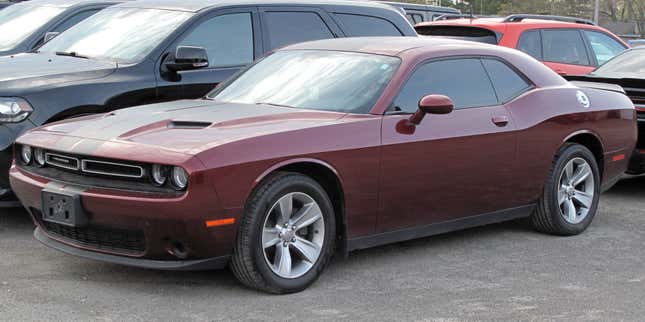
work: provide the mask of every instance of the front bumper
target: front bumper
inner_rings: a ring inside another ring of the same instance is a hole
[[[116,264],[134,267],[150,269],[178,271],[186,271],[209,270],[220,269],[226,267],[229,261],[230,256],[224,256],[206,259],[194,260],[183,260],[171,261],[136,259],[88,251],[73,247],[48,237],[39,226],[34,230],[34,237],[46,246],[71,255],[83,258]]]
[[[36,238],[45,244],[61,251],[82,257],[131,266],[172,270],[207,269],[221,267],[231,253],[237,228],[235,224],[226,226],[208,227],[204,222],[233,216],[233,212],[221,209],[214,191],[207,185],[196,184],[183,195],[171,198],[163,195],[68,185],[51,181],[13,166],[10,173],[10,180],[16,194],[30,214],[37,227]],[[73,191],[81,196],[82,207],[87,216],[87,224],[81,227],[69,227],[47,222],[42,219],[42,192],[44,188],[58,189],[62,192]]]

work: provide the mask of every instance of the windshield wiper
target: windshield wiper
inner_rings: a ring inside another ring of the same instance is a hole
[[[89,59],[89,57],[88,56],[80,55],[76,52],[56,52],[55,54],[59,56],[63,56],[74,57],[78,58]]]

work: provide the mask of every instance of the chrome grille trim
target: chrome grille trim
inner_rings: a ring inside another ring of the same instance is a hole
[[[70,170],[77,171],[79,170],[80,160],[77,158],[58,154],[52,153],[47,152],[46,154],[45,152],[45,163],[53,166]],[[60,160],[67,160],[76,162],[76,166],[71,166],[64,163],[56,162],[56,157]]]
[[[88,159],[83,159],[81,162],[81,171],[85,173],[96,174],[110,176],[128,178],[142,179],[145,175],[145,171],[142,167],[138,166],[120,163],[112,162],[101,161]],[[101,164],[115,166],[125,168],[135,169],[135,170],[139,171],[139,175],[133,175],[102,171],[94,170],[89,170],[87,166],[89,162],[90,163]]]

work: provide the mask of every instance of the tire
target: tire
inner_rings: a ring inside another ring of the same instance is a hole
[[[566,143],[556,154],[544,188],[543,194],[539,200],[536,209],[529,219],[535,229],[541,232],[555,235],[568,236],[580,234],[591,224],[596,212],[600,194],[600,178],[597,161],[590,150],[579,144]],[[583,176],[575,176],[583,174],[581,169],[585,169],[584,163],[588,169],[588,175],[583,182],[572,187],[569,183],[569,176],[576,181]],[[572,164],[569,172],[564,168]],[[590,198],[589,193],[593,193]]]
[[[277,294],[300,292],[315,282],[334,254],[336,232],[335,216],[332,204],[325,190],[312,178],[296,173],[282,172],[271,176],[262,182],[248,200],[241,220],[230,266],[237,279],[246,286],[261,291]],[[291,213],[289,224],[285,227],[283,213]],[[313,219],[317,220],[300,229],[296,225],[305,224]],[[307,213],[302,220],[298,221],[296,216]],[[317,247],[320,251],[314,257]],[[278,242],[272,246],[277,237]]]

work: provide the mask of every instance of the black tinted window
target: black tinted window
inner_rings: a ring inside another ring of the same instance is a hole
[[[210,67],[218,67],[247,65],[253,61],[253,42],[252,19],[250,13],[237,13],[218,16],[201,23],[188,34],[179,44],[183,46],[196,46],[206,48],[208,55]]]
[[[558,30],[544,29],[542,31],[543,53],[543,61],[579,65],[590,65],[583,39],[578,30]]]
[[[348,14],[336,14],[335,16],[339,19],[349,35],[357,37],[366,36],[402,36],[401,32],[390,22],[381,18],[368,16]]]
[[[542,44],[539,30],[529,30],[531,31],[526,31],[522,33],[520,37],[517,45],[517,49],[526,53],[539,60],[542,60]]]
[[[323,20],[317,13],[311,12],[266,12],[266,24],[268,28],[268,33],[270,45],[269,50],[287,45],[306,41],[323,39],[334,38],[332,33]]]
[[[530,84],[515,71],[506,64],[498,60],[492,59],[483,59],[482,61],[495,88],[499,101],[503,102],[507,102],[520,94],[530,87]]]
[[[100,9],[95,9],[91,10],[88,10],[77,13],[67,19],[52,30],[50,31],[57,32],[62,32],[77,24],[82,21],[100,11]]]
[[[496,33],[487,29],[475,27],[449,26],[422,26],[415,28],[420,35],[433,36],[440,36],[463,40],[473,41],[492,44],[498,44]]]
[[[424,21],[423,17],[421,14],[415,13],[407,13],[406,16],[407,18],[413,25]]]
[[[472,57],[472,59],[456,59],[431,62],[417,68],[401,90],[394,103],[395,111],[413,112],[417,110],[419,101],[424,95],[435,94],[446,95],[452,99],[456,109],[463,108],[496,105],[498,101],[493,88],[480,60]]]

